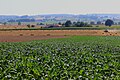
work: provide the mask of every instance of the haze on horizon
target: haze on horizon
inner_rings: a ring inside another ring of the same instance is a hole
[[[119,7],[120,1],[118,0],[0,0],[0,15],[29,15],[46,14],[93,14],[91,13],[100,14],[120,14],[120,10]]]

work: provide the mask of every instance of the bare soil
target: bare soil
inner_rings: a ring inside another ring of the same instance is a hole
[[[16,31],[14,30],[12,31],[0,31],[0,42],[17,42],[28,41],[45,39],[56,38],[64,38],[70,36],[76,36],[74,35],[81,36],[120,36],[120,31],[113,31],[105,32],[102,30],[16,30]]]

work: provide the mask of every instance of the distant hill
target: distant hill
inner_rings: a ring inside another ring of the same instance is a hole
[[[94,22],[99,21],[103,21],[109,18],[110,19],[111,19],[117,22],[120,22],[120,14],[83,14],[85,15],[81,14],[79,15],[69,14],[45,14],[41,15],[31,15],[33,16],[25,15],[21,16],[13,15],[0,15],[0,22],[13,22],[11,21],[15,22],[19,22],[17,21],[22,22],[26,22],[24,20],[28,21],[29,23],[29,21],[40,22],[54,21],[55,22],[63,22],[67,20],[76,21],[84,21],[85,22],[96,21]]]

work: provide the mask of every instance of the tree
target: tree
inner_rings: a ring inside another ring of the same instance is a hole
[[[45,25],[42,23],[38,23],[35,25]]]
[[[21,22],[18,22],[18,25],[21,25]]]
[[[84,22],[80,22],[80,27],[85,27],[85,23]]]
[[[79,21],[73,24],[77,27],[93,27],[87,23],[83,22],[79,22]]]
[[[70,27],[72,24],[73,23],[69,20],[68,19],[65,23],[65,27]]]
[[[107,19],[105,23],[106,26],[110,26],[109,27],[113,25],[114,23],[111,19]]]
[[[45,25],[42,23],[40,23],[40,25]]]
[[[65,27],[65,23],[62,23],[62,26]]]
[[[6,22],[2,23],[5,25],[8,23]]]
[[[118,25],[120,25],[120,22],[118,22]]]
[[[62,25],[62,23],[60,22],[57,24]]]
[[[91,25],[95,25],[95,22],[91,21],[93,22],[90,22]]]
[[[100,20],[99,22],[98,20],[97,25],[101,25],[102,24]]]
[[[36,27],[34,26],[36,25],[31,25],[32,28]]]
[[[79,22],[79,20],[76,24],[76,27],[84,27],[85,23],[84,25],[84,22]]]
[[[27,27],[30,28],[31,26],[32,25],[28,24]]]

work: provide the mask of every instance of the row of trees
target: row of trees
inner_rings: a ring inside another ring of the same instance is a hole
[[[17,20],[10,20],[7,22],[35,22],[35,19],[19,19]]]
[[[3,23],[0,24],[6,25],[9,23],[5,22]],[[19,22],[16,24],[20,25],[23,23]]]
[[[93,26],[89,24],[84,22],[78,22],[80,21],[76,22],[73,22],[73,23],[69,20],[64,23],[62,25],[66,27],[91,27]]]
[[[72,22],[69,20],[68,20],[64,23],[59,22],[58,25],[61,25],[65,27],[92,27],[93,24],[94,26],[94,21],[93,23],[91,22],[90,24],[83,22],[78,22],[80,21],[76,22]],[[114,23],[112,20],[108,19],[105,21],[105,25],[108,26],[112,26]],[[38,23],[35,25],[45,25],[42,23]],[[21,25],[23,23],[19,22],[18,21],[18,25]],[[8,23],[6,22],[2,23],[5,25]],[[102,23],[100,22],[96,23],[98,24]]]
[[[68,27],[92,27],[93,24],[94,26],[94,22],[91,22],[90,24],[83,22],[78,22],[80,21],[76,22],[73,22],[73,23],[69,20],[67,21],[63,24],[63,26]],[[110,27],[111,26],[114,24],[113,20],[109,19],[108,18],[105,22],[105,25]],[[97,24],[101,24],[101,22],[97,22]]]

